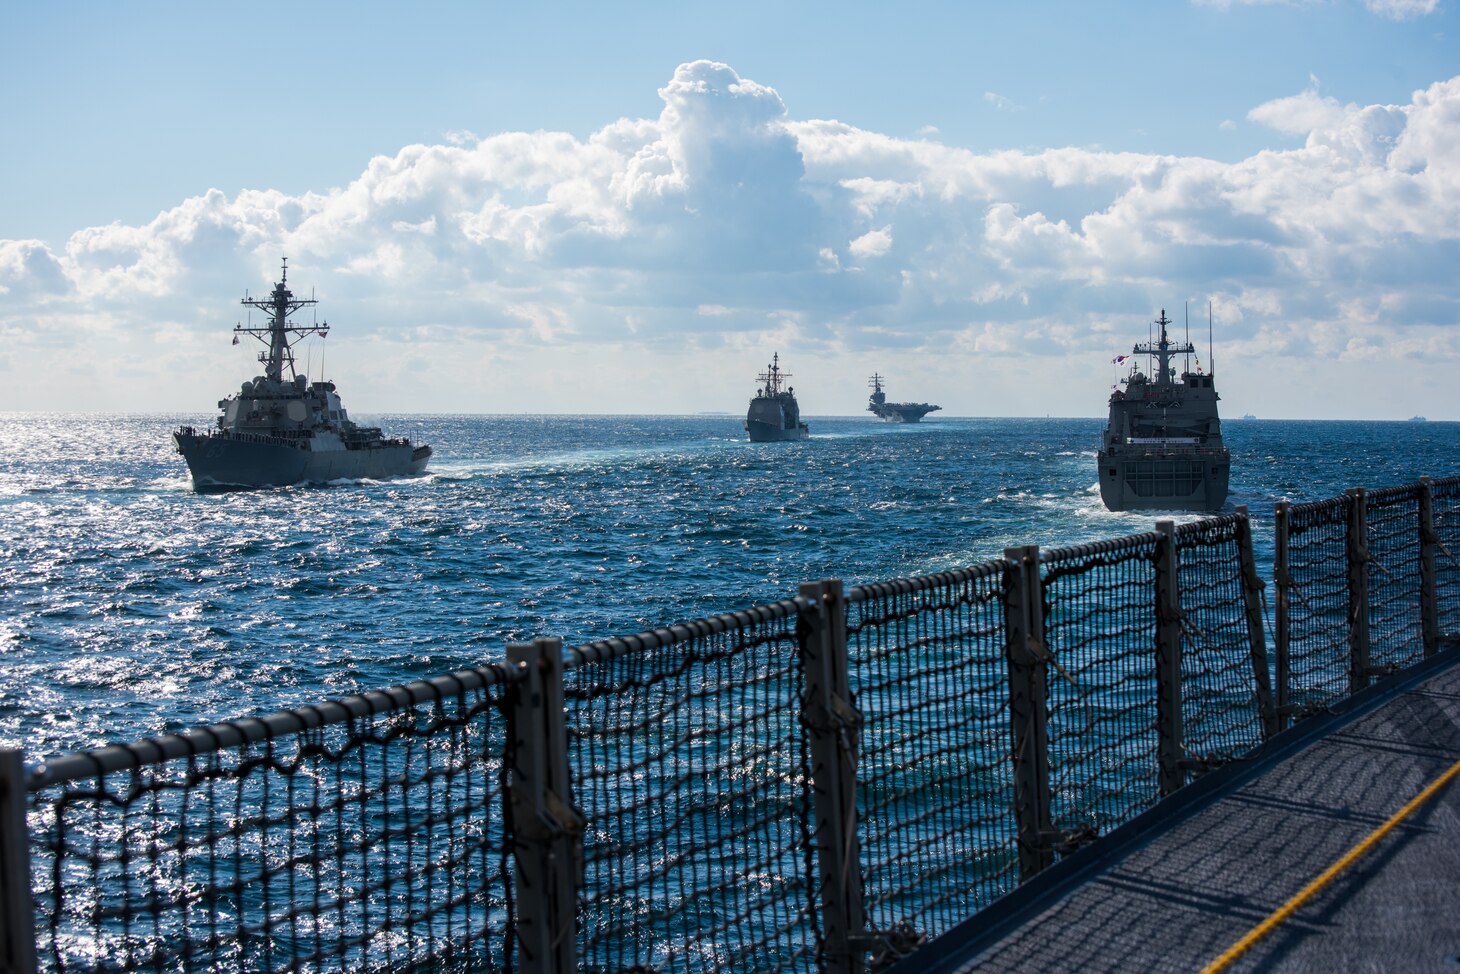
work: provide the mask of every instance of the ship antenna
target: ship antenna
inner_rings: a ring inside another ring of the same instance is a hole
[[[1189,299],[1185,301],[1185,342],[1187,349],[1185,356],[1185,371],[1190,374],[1190,360],[1191,348],[1189,330]]]
[[[1210,298],[1208,303],[1209,321],[1209,374],[1214,375],[1214,355],[1212,333],[1212,303]]]

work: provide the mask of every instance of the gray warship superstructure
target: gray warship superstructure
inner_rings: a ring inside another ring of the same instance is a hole
[[[869,380],[869,386],[874,390],[869,398],[868,410],[885,421],[896,423],[917,423],[929,412],[941,410],[941,406],[924,403],[888,403],[882,387],[883,377],[875,373]]]
[[[1163,310],[1155,323],[1159,330],[1159,341],[1134,346],[1131,356],[1119,356],[1115,362],[1134,359],[1123,390],[1116,389],[1109,399],[1109,419],[1098,455],[1100,495],[1107,508],[1114,511],[1149,510],[1218,511],[1227,501],[1231,456],[1223,443],[1213,374],[1184,370],[1178,382],[1172,361],[1174,356],[1190,356],[1196,353],[1191,343],[1172,344],[1166,330],[1170,323]],[[1149,361],[1150,375],[1141,369],[1142,356]]]
[[[329,323],[303,325],[289,320],[297,310],[317,304],[315,299],[299,299],[287,288],[287,257],[281,278],[267,299],[244,298],[241,304],[267,313],[268,323],[258,327],[235,326],[234,345],[243,334],[261,340],[268,348],[258,356],[266,374],[244,382],[239,393],[218,401],[221,413],[214,428],[181,427],[173,434],[178,451],[186,461],[196,490],[207,491],[277,486],[342,479],[384,479],[422,474],[432,453],[431,446],[413,444],[409,439],[385,437],[379,428],[356,425],[349,418],[332,381],[311,381],[295,371],[293,346],[309,335],[326,336]]]
[[[781,384],[791,376],[779,370],[777,352],[766,371],[756,377],[761,384],[756,395],[750,402],[744,426],[752,442],[774,442],[806,439],[809,435],[809,428],[800,418],[799,407],[792,388]]]

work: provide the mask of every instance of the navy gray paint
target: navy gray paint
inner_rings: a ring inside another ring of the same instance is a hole
[[[800,420],[799,406],[792,387],[781,384],[791,376],[779,369],[777,352],[766,371],[756,377],[762,384],[750,402],[744,426],[752,442],[774,442],[806,439],[809,435],[809,426]]]
[[[1162,311],[1157,321],[1159,341],[1135,346],[1131,354],[1132,367],[1122,389],[1114,390],[1109,401],[1109,419],[1098,454],[1099,487],[1103,504],[1112,511],[1152,510],[1217,511],[1227,502],[1231,455],[1223,443],[1213,374],[1185,369],[1178,382],[1172,360],[1176,356],[1190,356],[1196,353],[1191,343],[1173,344],[1166,333],[1170,322]],[[1142,358],[1149,360],[1150,373],[1141,371]]]
[[[196,490],[205,491],[276,486],[343,479],[382,479],[423,474],[432,452],[430,445],[415,445],[407,438],[386,438],[380,429],[352,423],[331,381],[312,381],[296,372],[292,347],[308,335],[327,335],[329,323],[305,326],[288,320],[295,311],[318,303],[313,299],[296,299],[287,287],[287,258],[281,280],[267,299],[243,298],[242,304],[268,313],[267,324],[257,327],[235,326],[235,345],[241,334],[256,338],[268,347],[258,355],[266,374],[243,382],[239,393],[219,401],[220,415],[214,428],[200,430],[187,425],[174,432],[176,447],[187,463]]]
[[[924,403],[888,403],[882,385],[883,377],[876,373],[867,381],[873,391],[869,398],[868,410],[885,421],[896,423],[917,423],[929,412],[941,410],[941,406]]]

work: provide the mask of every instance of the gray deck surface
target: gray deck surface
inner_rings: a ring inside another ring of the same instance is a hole
[[[937,967],[943,971],[1199,971],[1372,832],[1460,758],[1460,666],[1451,664],[1400,695],[1350,719],[1230,792],[1144,835],[1124,853],[1017,915],[1001,938],[975,955]],[[1371,971],[1460,972],[1460,780],[1455,780],[1228,970],[1355,972]]]

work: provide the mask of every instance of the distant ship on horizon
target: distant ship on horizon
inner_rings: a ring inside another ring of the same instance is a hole
[[[1213,374],[1186,369],[1177,382],[1171,359],[1176,355],[1195,355],[1195,349],[1189,342],[1178,345],[1169,340],[1167,326],[1171,323],[1162,310],[1157,322],[1159,341],[1135,345],[1130,356],[1116,356],[1115,364],[1133,359],[1124,390],[1116,389],[1109,398],[1109,420],[1097,455],[1100,495],[1106,507],[1113,511],[1150,510],[1217,511],[1225,504],[1229,488],[1230,453],[1223,443]],[[1140,369],[1140,358],[1147,358],[1154,371],[1148,375]]]
[[[296,371],[292,347],[308,335],[327,336],[329,323],[305,326],[288,320],[297,310],[317,304],[316,299],[297,299],[287,287],[287,257],[280,280],[267,299],[242,298],[242,305],[266,312],[268,323],[258,327],[235,325],[234,344],[244,335],[256,338],[268,347],[258,357],[265,367],[265,374],[243,382],[238,393],[217,402],[220,412],[215,428],[180,427],[173,435],[175,446],[186,462],[196,491],[214,491],[278,486],[343,479],[386,479],[422,474],[433,451],[429,445],[416,445],[406,438],[386,438],[379,428],[360,426],[350,420],[332,381],[312,381]]]
[[[744,426],[752,442],[770,442],[801,440],[809,437],[809,428],[800,418],[799,406],[792,387],[783,384],[791,375],[778,369],[779,356],[776,352],[767,371],[758,375],[756,380],[762,384],[750,402]]]
[[[868,385],[873,389],[867,409],[885,421],[896,423],[917,423],[929,412],[941,410],[941,406],[924,403],[887,403],[882,383],[885,378],[875,373],[868,381]]]

